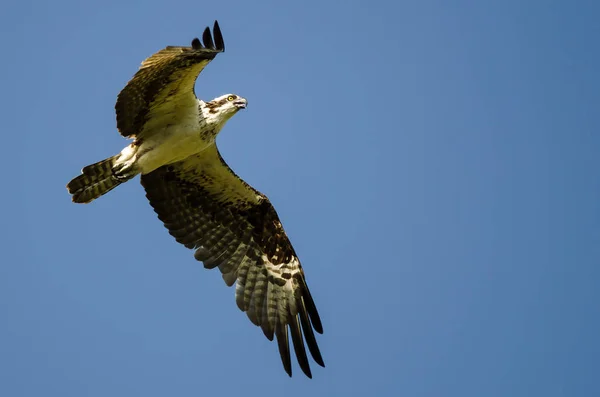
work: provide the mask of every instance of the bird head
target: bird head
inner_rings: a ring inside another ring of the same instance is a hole
[[[226,94],[205,103],[206,112],[210,118],[216,118],[222,122],[226,121],[241,109],[245,109],[247,105],[247,100],[244,98],[234,94]]]

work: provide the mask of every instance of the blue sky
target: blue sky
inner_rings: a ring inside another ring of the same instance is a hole
[[[110,2],[10,2],[0,16],[3,140],[3,258],[0,273],[0,396],[98,396],[299,395],[506,396],[599,396],[600,209],[599,154],[600,59],[598,48],[600,4],[592,1],[435,1],[259,2],[235,1]],[[248,109],[230,121],[217,140],[225,159],[240,176],[270,197],[303,263],[311,290],[322,316],[325,333],[318,338],[327,368],[313,367],[314,380],[304,379],[296,363],[292,380],[282,370],[276,347],[236,308],[233,289],[225,286],[218,272],[205,270],[184,247],[177,244],[158,221],[136,179],[88,206],[72,204],[64,186],[85,165],[118,152],[127,142],[115,131],[114,101],[142,60],[166,45],[186,45],[216,18],[220,22],[228,48],[201,74],[195,91],[206,100],[232,91],[249,99]]]

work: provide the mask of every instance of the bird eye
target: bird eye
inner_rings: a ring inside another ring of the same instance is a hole
[[[229,101],[233,101],[235,99],[234,96],[230,96],[226,99]]]

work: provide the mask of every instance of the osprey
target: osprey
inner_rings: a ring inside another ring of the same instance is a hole
[[[269,199],[242,180],[229,168],[218,151],[215,139],[227,121],[241,109],[246,108],[247,100],[235,94],[227,94],[206,103],[195,96],[194,87],[198,75],[225,47],[219,24],[215,21],[212,36],[209,26],[203,31],[202,42],[194,37],[190,47],[168,46],[143,61],[139,70],[120,93],[115,106],[117,127],[121,135],[133,141],[118,154],[83,168],[82,173],[66,185],[74,203],[88,203],[139,174],[149,202],[169,232],[178,242],[195,251],[194,256],[209,269],[218,267],[226,284],[231,287],[235,282],[235,298],[237,305],[270,341],[276,337],[283,366],[288,375],[292,376],[289,342],[290,334],[299,365],[308,378],[312,377],[305,347],[305,343],[316,363],[325,366],[313,332],[323,333],[321,321],[307,285],[300,262]]]

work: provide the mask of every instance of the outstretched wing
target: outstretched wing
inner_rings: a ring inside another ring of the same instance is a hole
[[[179,47],[171,46],[164,48],[145,60],[138,71],[119,94],[115,105],[118,131],[125,137],[139,137],[150,131],[158,131],[163,127],[175,121],[180,122],[190,115],[196,115],[193,108],[198,106],[194,90],[194,85],[198,75],[209,62],[219,53],[224,51],[224,41],[217,21],[215,21],[213,30],[214,34],[214,43],[209,27],[205,29],[203,35],[204,47],[198,38],[193,39],[191,47]]]
[[[305,280],[303,269],[273,207],[267,197],[255,190],[234,174],[221,157],[214,144],[200,154],[177,163],[164,166],[148,174],[142,175],[141,181],[151,205],[170,232],[178,242],[195,251],[195,258],[203,262],[206,268],[219,268],[227,285],[231,286],[236,282],[236,303],[241,310],[246,312],[250,320],[260,327],[269,340],[277,339],[283,365],[288,375],[292,375],[289,342],[290,333],[297,359],[302,370],[310,378],[311,372],[305,348],[305,342],[313,358],[319,365],[324,366],[313,330],[322,334],[322,324]]]

